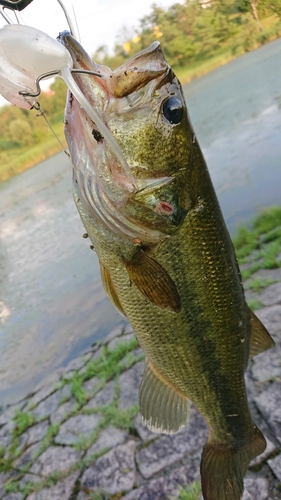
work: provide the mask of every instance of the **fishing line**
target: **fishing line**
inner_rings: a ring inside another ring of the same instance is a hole
[[[51,124],[47,118],[45,113],[40,104],[38,101],[33,104],[28,101],[27,101],[31,106],[30,110],[34,109],[37,111],[39,111],[39,114],[35,115],[38,117],[42,116],[46,123],[49,128],[61,146],[65,154],[70,158],[70,154],[65,148],[62,142],[56,133]]]

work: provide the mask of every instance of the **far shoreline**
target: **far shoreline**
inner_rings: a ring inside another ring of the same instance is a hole
[[[4,182],[21,173],[29,169],[34,167],[43,161],[67,149],[66,143],[63,130],[63,119],[62,122],[54,126],[56,137],[48,127],[46,130],[46,134],[52,135],[46,140],[29,148],[25,148],[19,155],[15,149],[15,157],[6,164],[2,164],[0,170],[0,183]],[[206,75],[219,68],[243,56],[275,41],[281,37],[277,35],[272,37],[264,43],[257,45],[250,50],[237,54],[231,54],[230,51],[212,57],[207,61],[201,63],[190,68],[186,68],[174,67],[173,69],[178,78],[183,86],[201,77]]]

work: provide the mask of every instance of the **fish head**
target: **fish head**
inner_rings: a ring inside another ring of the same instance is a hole
[[[60,39],[72,56],[74,69],[91,71],[102,76],[76,72],[73,77],[86,98],[108,129],[115,144],[119,146],[124,159],[122,164],[111,141],[106,140],[98,126],[82,107],[70,92],[68,96],[65,115],[65,132],[74,168],[74,181],[78,186],[81,200],[88,209],[102,220],[107,227],[125,237],[140,239],[147,242],[156,242],[174,233],[181,225],[193,203],[193,197],[190,179],[192,166],[192,143],[194,134],[189,121],[185,102],[180,84],[164,57],[159,42],[154,42],[148,49],[144,50],[113,71],[92,61],[78,42],[69,33],[65,32],[60,35]]]

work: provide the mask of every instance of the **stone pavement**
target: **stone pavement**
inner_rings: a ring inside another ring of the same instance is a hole
[[[192,408],[190,421],[182,431],[173,436],[154,434],[143,425],[137,410],[138,389],[144,366],[143,355],[134,338],[130,327],[127,323],[122,330],[111,332],[103,342],[93,347],[54,374],[52,380],[47,381],[21,402],[4,410],[0,415],[0,500],[88,500],[92,499],[131,500],[166,500],[178,497],[180,489],[200,480],[199,467],[202,448],[207,438],[207,429],[200,415]],[[281,282],[281,269],[259,270],[251,279],[267,279],[274,282],[254,297],[263,306],[257,313],[275,339],[276,347],[258,356],[251,362],[246,376],[251,410],[254,419],[267,438],[268,445],[264,454],[253,461],[246,476],[243,500],[281,500]],[[249,300],[254,299],[250,289],[246,293]]]

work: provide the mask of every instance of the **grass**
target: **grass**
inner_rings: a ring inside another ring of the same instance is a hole
[[[257,277],[249,281],[248,286],[247,284],[247,289],[258,293],[262,291],[263,289],[267,287],[275,281],[270,278],[266,278],[264,279]]]
[[[32,414],[23,412],[22,411],[18,411],[14,419],[16,425],[13,431],[14,436],[17,437],[24,433],[25,431],[35,423],[35,418]]]
[[[259,300],[256,300],[252,299],[252,300],[247,301],[248,305],[252,311],[255,311],[260,309],[264,306],[263,305]]]
[[[178,500],[198,500],[201,493],[201,486],[199,482],[195,482],[186,488],[181,490],[178,497]]]
[[[108,381],[109,379],[113,378],[118,375],[124,370],[124,366],[121,362],[126,355],[132,350],[138,346],[138,343],[136,339],[134,339],[129,342],[124,342],[119,344],[112,352],[105,350],[101,355],[99,359],[90,361],[87,366],[85,372],[82,376],[84,380],[88,380],[94,376],[97,376],[104,381]],[[136,362],[137,358],[132,356],[130,366]]]
[[[46,129],[46,134],[44,141],[29,147],[14,149],[10,151],[4,159],[0,158],[0,182],[5,181],[14,176],[32,167],[46,159],[63,150],[61,145],[49,129]],[[52,126],[55,132],[66,149],[66,143],[63,130],[63,123],[59,123]]]
[[[247,268],[242,270],[243,281],[249,278],[252,274],[260,269],[272,269],[281,267],[281,258],[278,257],[281,255],[281,207],[272,207],[261,212],[255,220],[251,228],[241,227],[233,241],[236,252],[238,258],[239,264],[247,264]]]

